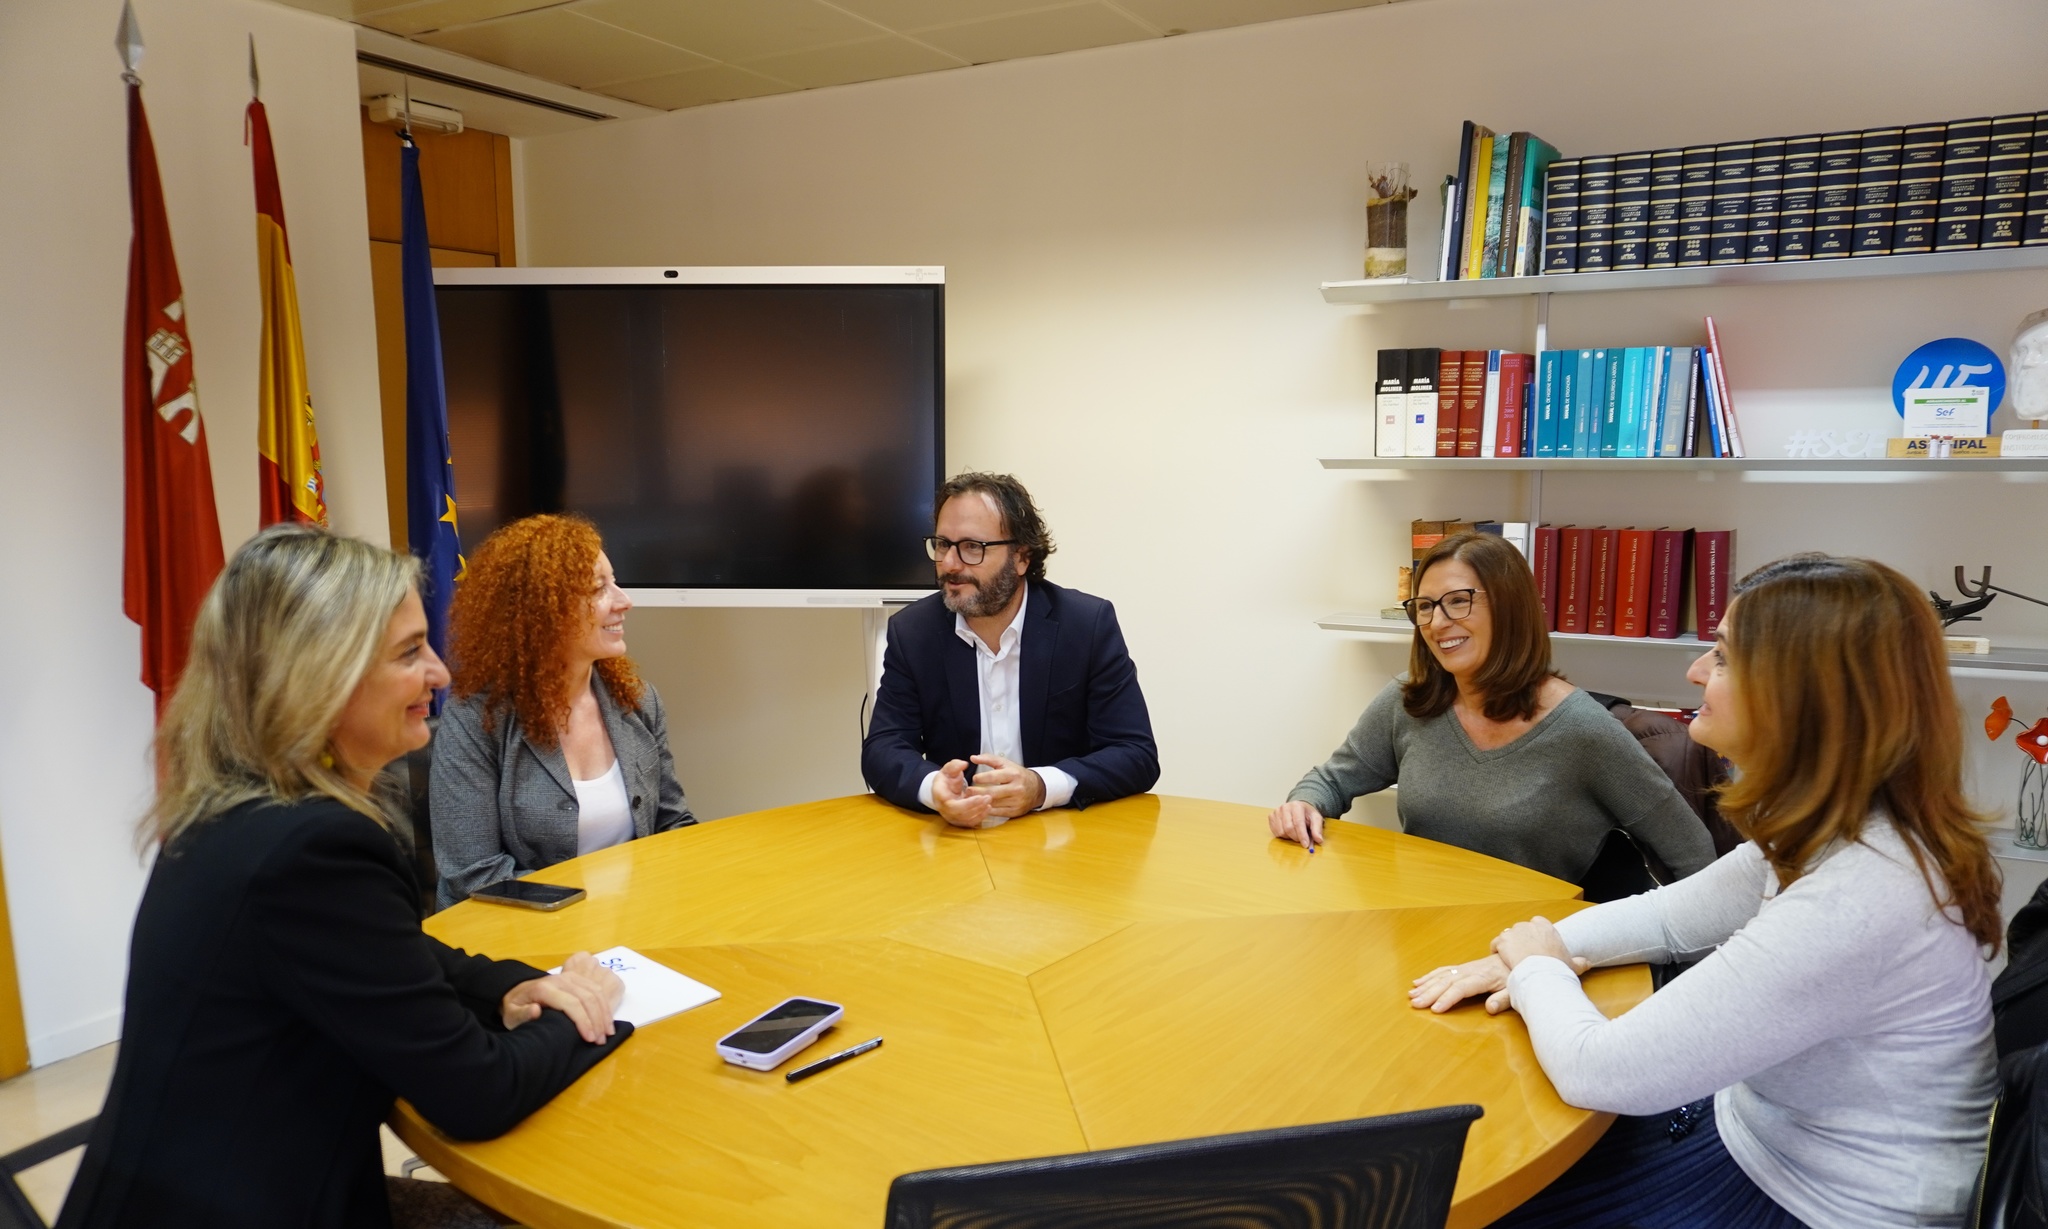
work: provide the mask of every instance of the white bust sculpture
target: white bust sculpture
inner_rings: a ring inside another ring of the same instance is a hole
[[[2031,314],[2021,322],[2010,348],[2008,369],[2010,402],[2019,417],[2039,422],[2048,420],[2048,309]]]

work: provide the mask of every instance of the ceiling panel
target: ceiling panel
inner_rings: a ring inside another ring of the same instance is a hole
[[[921,73],[962,66],[963,61],[899,36],[886,37],[791,53],[749,61],[746,66],[806,89]]]
[[[578,13],[729,63],[885,34],[872,24],[816,0],[678,0],[594,0],[577,6]]]
[[[956,23],[1055,7],[1061,0],[829,0],[836,6],[896,30]]]
[[[395,6],[385,0],[355,0],[361,24],[402,36],[406,36],[560,6],[564,0],[428,0]]]
[[[1391,0],[1117,0],[1120,7],[1170,33],[1203,31],[1369,6]]]
[[[418,41],[579,88],[609,81],[643,78],[706,67],[714,62],[704,57],[559,8],[422,35]]]
[[[717,102],[789,92],[796,88],[736,67],[717,65],[711,67],[653,78],[606,85],[598,91],[644,105],[671,110]]]
[[[946,26],[931,27],[910,31],[918,40],[977,64],[1135,41],[1155,36],[1152,32],[1102,3],[1087,3]]]

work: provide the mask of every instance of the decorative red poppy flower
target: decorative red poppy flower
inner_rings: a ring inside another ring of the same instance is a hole
[[[2044,717],[2015,738],[2016,745],[2039,765],[2048,766],[2048,717]]]
[[[2000,696],[1992,704],[1990,713],[1985,719],[1984,726],[1988,739],[1996,741],[2009,726],[2013,719],[2013,712],[2006,697]]]

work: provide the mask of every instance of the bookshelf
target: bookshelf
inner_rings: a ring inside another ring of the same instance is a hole
[[[1320,459],[1324,470],[1429,470],[1560,471],[1631,473],[1682,471],[1709,471],[1812,473],[1866,472],[1971,475],[2005,472],[2048,472],[2048,458],[2001,458],[1929,460],[1901,458],[1823,459],[1754,458],[1490,458],[1359,457]]]
[[[1320,289],[1327,304],[1348,305],[1673,289],[1777,284],[1858,279],[2048,269],[2048,246],[2028,247],[1666,269],[1629,270],[1454,281],[1381,279],[1323,282]]]
[[[1950,654],[1950,670],[1995,675],[2019,674],[2034,675],[2048,674],[2048,649],[1995,648],[1988,654]],[[1350,634],[1373,640],[1408,642],[1414,629],[1404,620],[1382,618],[1376,615],[1340,612],[1318,618],[1317,625],[1325,630]],[[1673,639],[1552,632],[1552,642],[1583,643],[1641,649],[1661,649],[1697,656],[1707,645],[1690,632]]]

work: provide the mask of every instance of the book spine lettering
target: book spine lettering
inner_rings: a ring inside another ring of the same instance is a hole
[[[1643,151],[1616,156],[1611,265],[1613,269],[1640,269],[1646,267],[1648,242],[1653,152]]]
[[[1462,401],[1465,352],[1456,350],[1442,350],[1439,360],[1439,411],[1430,455],[1441,457],[1455,456],[1457,418]]]
[[[1696,624],[1698,638],[1703,641],[1713,641],[1727,605],[1731,571],[1733,531],[1700,531],[1694,533]]]
[[[1786,140],[1773,139],[1755,142],[1751,166],[1750,196],[1744,260],[1750,263],[1775,261],[1777,257]]]
[[[2032,153],[2030,157],[2025,219],[2022,242],[2027,245],[2048,244],[2048,112],[2036,113]]]
[[[1711,146],[1686,147],[1681,153],[1681,187],[1677,257],[1677,267],[1697,267],[1709,264],[1712,225],[1715,170],[1715,148]]]
[[[1708,262],[1713,265],[1742,263],[1746,247],[1754,142],[1726,142],[1715,147],[1714,188],[1712,203],[1712,233]]]
[[[1615,186],[1616,157],[1610,155],[1584,158],[1581,163],[1579,201],[1579,224],[1577,238],[1577,267],[1579,272],[1606,271],[1612,269],[1613,213]]]
[[[1786,139],[1780,195],[1778,260],[1807,260],[1813,255],[1813,233],[1820,155],[1821,137],[1816,134]]]
[[[1945,123],[1908,126],[1904,132],[1895,210],[1892,249],[1893,254],[1912,254],[1932,251],[1939,211],[1945,143]]]
[[[1425,457],[1433,455],[1437,422],[1442,408],[1437,384],[1441,351],[1434,348],[1411,348],[1408,352],[1408,397],[1404,456]]]
[[[1461,455],[1462,427],[1468,422],[1476,422],[1483,411],[1487,373],[1488,352],[1483,350],[1463,350],[1463,365],[1461,375],[1461,390],[1457,413],[1450,425],[1448,437],[1439,437],[1439,455],[1453,457]]]
[[[1591,589],[1590,560],[1592,530],[1567,527],[1560,532],[1559,612],[1556,631],[1567,633],[1585,633],[1587,626],[1587,614]]]
[[[1973,250],[1978,246],[1982,221],[1991,121],[1988,117],[1950,122],[1946,127],[1941,185],[1934,244],[1936,250]]]
[[[1589,454],[1603,457],[1614,457],[1618,455],[1622,378],[1625,372],[1625,350],[1613,349],[1605,352],[1604,397],[1598,419],[1597,450]]]
[[[1378,378],[1375,386],[1376,418],[1375,455],[1379,457],[1401,457],[1406,455],[1407,383],[1407,349],[1382,349],[1377,352]]]
[[[2034,116],[2030,113],[1995,117],[1992,121],[1985,184],[1985,194],[1979,246],[1983,248],[2019,247],[2023,238],[2028,170],[2034,135]]]
[[[1500,457],[1515,457],[1521,455],[1523,417],[1527,384],[1526,375],[1531,357],[1517,353],[1506,353],[1501,356],[1501,407],[1494,433],[1494,447],[1488,455]]]
[[[1901,158],[1903,150],[1903,130],[1899,128],[1881,128],[1865,131],[1860,149],[1852,253],[1858,256],[1887,255],[1891,253]]]
[[[1682,187],[1683,149],[1673,148],[1653,152],[1652,156],[1645,268],[1671,268],[1677,265]]]
[[[1839,132],[1822,135],[1818,171],[1813,246],[1813,259],[1845,258],[1852,253],[1857,193],[1857,178],[1862,136],[1861,132]]]
[[[1602,528],[1593,530],[1589,563],[1591,578],[1587,633],[1598,635],[1614,635],[1615,595],[1618,572],[1617,530]]]
[[[1544,525],[1535,528],[1532,533],[1532,571],[1537,582],[1543,610],[1545,631],[1557,631],[1559,575],[1559,530],[1553,526]]]
[[[1683,619],[1682,603],[1686,557],[1685,546],[1691,531],[1663,529],[1655,532],[1652,559],[1652,592],[1649,624],[1646,634],[1649,638],[1674,639],[1680,635]]]
[[[1479,437],[1470,456],[1489,457],[1494,455],[1499,426],[1506,372],[1502,351],[1488,352],[1488,368],[1485,400],[1481,417]],[[1467,455],[1461,446],[1460,455]]]
[[[1547,170],[1544,204],[1542,273],[1574,273],[1577,269],[1577,233],[1579,222],[1580,161],[1560,159],[1552,164]]]
[[[1648,634],[1649,627],[1651,588],[1653,579],[1652,560],[1656,531],[1631,529],[1621,532],[1617,545],[1619,558],[1616,594],[1617,612],[1615,620],[1615,635],[1640,639]]]

